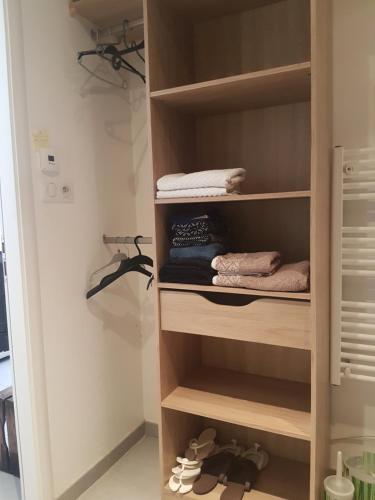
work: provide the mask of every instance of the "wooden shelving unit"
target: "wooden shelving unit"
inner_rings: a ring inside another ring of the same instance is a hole
[[[197,415],[242,426],[309,441],[311,437],[310,408],[310,387],[306,384],[239,373],[233,371],[207,368],[195,369],[194,374],[190,374],[183,386],[178,387],[162,401],[162,407],[191,414]]]
[[[70,11],[73,16],[78,15],[88,20],[98,28],[104,28],[119,25],[125,20],[132,21],[143,17],[143,0],[74,0],[70,2]]]
[[[226,287],[197,285],[191,284],[182,284],[159,282],[157,285],[159,289],[168,289],[177,290],[194,291],[202,293],[204,292],[213,293],[222,293],[240,295],[267,297],[309,301],[310,299],[310,293],[306,292],[293,293],[289,292],[271,292],[255,290]]]
[[[307,190],[303,191],[295,191],[275,193],[242,194],[238,194],[222,196],[203,197],[177,198],[156,199],[154,203],[158,205],[169,204],[179,204],[202,203],[242,202],[249,201],[272,200],[292,199],[305,198],[310,198],[311,193]]]
[[[226,0],[200,0],[198,4],[189,0],[179,0],[176,4],[175,0],[165,0],[165,4],[170,7],[173,7],[180,15],[184,15],[188,19],[195,19],[198,15],[200,20],[210,19],[218,12],[223,16],[238,13],[248,9],[254,9],[270,5],[281,0],[238,0],[235,2],[229,2]]]
[[[280,250],[287,262],[309,259],[311,264],[311,291],[303,293],[271,292],[220,287],[156,282],[157,333],[159,337],[161,410],[160,436],[163,483],[167,484],[177,456],[183,452],[189,440],[207,426],[216,426],[221,442],[235,438],[246,444],[261,442],[271,455],[269,467],[262,473],[253,491],[245,495],[245,500],[319,500],[328,464],[329,425],[329,242],[330,82],[329,36],[330,24],[329,2],[325,0],[200,0],[144,0],[145,31],[148,59],[149,130],[154,186],[161,176],[172,173],[235,167],[246,168],[247,176],[241,190],[246,194],[217,197],[154,199],[156,255],[156,275],[168,257],[169,243],[167,226],[170,215],[214,205],[230,225],[231,245],[238,251]],[[219,500],[223,487],[219,486],[204,499]],[[164,487],[162,499],[178,498]],[[187,500],[198,500],[194,494],[187,494]]]
[[[281,458],[276,456],[273,456],[269,466],[261,476],[254,490],[244,495],[243,500],[283,500],[287,499],[294,500],[301,499],[301,492],[309,490],[309,466],[299,462]],[[203,497],[205,500],[219,500],[224,489],[223,485],[218,485],[213,491],[204,497],[190,493],[183,496],[188,500],[202,500]],[[163,498],[170,500],[175,499],[176,495],[170,492],[167,486],[163,493]]]
[[[310,99],[311,84],[310,79],[311,64],[307,62],[298,64],[240,75],[158,91],[151,92],[151,98],[191,114],[196,114],[228,112],[239,110],[279,105],[306,101]]]

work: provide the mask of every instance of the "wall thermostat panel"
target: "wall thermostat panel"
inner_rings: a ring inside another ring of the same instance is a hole
[[[56,156],[56,152],[52,149],[41,149],[40,152],[40,161],[41,171],[46,174],[58,174],[59,172],[59,166],[58,161]]]

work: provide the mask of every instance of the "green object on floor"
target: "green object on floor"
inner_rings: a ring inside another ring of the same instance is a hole
[[[366,452],[362,456],[352,457],[345,461],[347,475],[351,478],[355,488],[354,496],[354,500],[375,500],[375,472],[369,472],[373,466],[373,457],[371,457],[372,453]]]
[[[369,474],[375,474],[375,452],[366,451],[364,452],[363,453],[363,464],[365,471]]]

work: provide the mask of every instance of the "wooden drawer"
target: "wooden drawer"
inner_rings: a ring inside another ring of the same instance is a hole
[[[161,317],[161,330],[233,339],[308,350],[310,349],[310,304],[306,302],[265,298],[257,299],[247,305],[226,305],[214,303],[204,296],[193,292],[181,292],[169,290],[160,291]]]

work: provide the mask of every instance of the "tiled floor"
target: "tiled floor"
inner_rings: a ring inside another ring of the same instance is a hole
[[[19,479],[6,473],[0,472],[0,500],[21,500],[21,496],[20,481]]]
[[[145,438],[133,448],[121,459],[97,482],[78,499],[80,500],[160,500],[160,488],[158,450],[158,441],[154,438]]]
[[[0,390],[2,390],[12,385],[12,372],[11,361],[8,357],[8,359],[4,359],[0,360]]]

